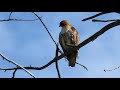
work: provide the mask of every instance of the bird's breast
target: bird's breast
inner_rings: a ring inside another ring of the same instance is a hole
[[[71,30],[71,27],[62,27],[61,32],[61,34],[64,34]]]

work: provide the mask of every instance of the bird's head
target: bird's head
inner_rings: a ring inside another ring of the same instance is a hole
[[[59,27],[63,27],[67,25],[70,25],[68,21],[66,20],[62,20],[60,23]]]

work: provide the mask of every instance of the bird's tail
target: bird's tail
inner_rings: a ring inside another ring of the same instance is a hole
[[[78,55],[78,51],[75,53],[71,54],[68,56],[67,57],[69,66],[74,67],[75,67],[76,61],[76,59]]]

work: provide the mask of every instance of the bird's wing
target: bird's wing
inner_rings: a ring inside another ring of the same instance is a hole
[[[80,40],[77,30],[73,27],[70,28],[72,29],[67,32],[63,34],[60,33],[59,36],[59,42],[63,50],[64,51],[65,51],[74,46],[78,46],[76,45],[80,44]]]
[[[74,44],[75,46],[79,44],[80,44],[80,38],[77,31],[74,27],[71,27],[71,38],[70,36],[71,40],[71,44]]]
[[[59,37],[59,42],[64,52],[66,51],[66,43],[65,38],[65,34],[61,34],[60,32]]]

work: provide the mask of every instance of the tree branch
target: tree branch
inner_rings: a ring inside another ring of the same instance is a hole
[[[28,20],[18,19],[2,19],[4,20],[0,20],[0,22],[11,21],[34,21],[39,19]]]
[[[80,65],[81,66],[88,71],[87,67],[86,67],[83,65],[76,62],[76,64]]]
[[[0,22],[11,21],[34,21],[39,19],[27,20],[19,19],[15,19],[11,18],[11,16],[13,12],[10,12],[8,19],[6,19],[0,20]]]
[[[9,16],[9,20],[11,18],[12,12],[10,12]]]
[[[101,35],[108,30],[119,25],[120,25],[120,21],[116,21],[114,22],[113,22],[109,24],[104,27],[99,31],[94,34],[90,37],[82,42],[82,43],[78,45],[77,49],[81,48],[82,47],[90,42],[95,40],[97,37]]]
[[[35,78],[36,78],[33,74],[20,65],[13,61],[4,56],[5,55],[0,54],[0,55],[3,59],[4,60],[5,60],[13,64],[22,69],[30,75]],[[15,70],[14,74],[16,72]]]
[[[112,12],[103,12],[99,13],[93,16],[83,19],[82,21],[86,21],[92,19],[101,15],[110,13]]]
[[[116,67],[115,68],[106,70],[107,69],[103,70],[106,72],[107,71],[112,71],[117,69],[120,68],[120,66]]]
[[[17,70],[16,68],[13,73],[13,77],[12,78],[16,77],[15,76],[15,74]]]
[[[100,20],[94,19],[91,21],[96,22],[111,22],[116,21],[120,21],[120,19],[110,20]]]
[[[58,66],[58,61],[55,62],[57,73],[58,73],[58,77],[61,78],[60,72]],[[57,44],[56,49],[56,56],[57,58],[58,54],[59,49]]]
[[[46,26],[42,20],[41,17],[40,17],[34,12],[32,12],[40,21],[45,28],[50,37],[56,46],[57,47],[58,47],[58,53],[59,51],[62,55],[63,54],[61,50],[60,50],[57,44],[51,34]]]
[[[40,21],[43,25],[51,38],[57,47],[57,44],[54,39],[50,33],[48,29],[40,17],[34,12],[32,12]]]

